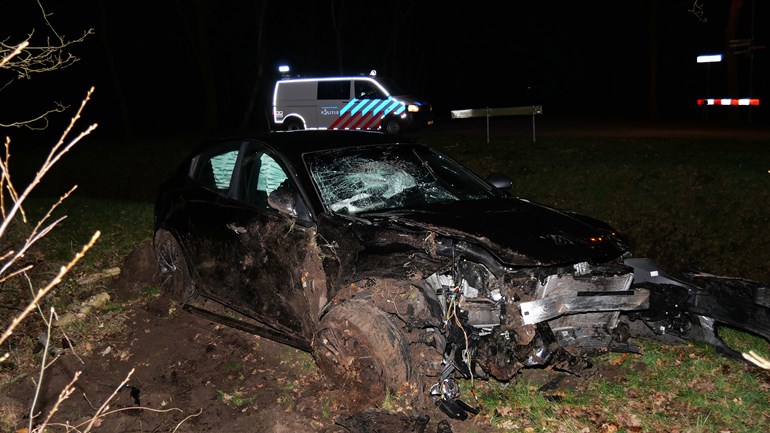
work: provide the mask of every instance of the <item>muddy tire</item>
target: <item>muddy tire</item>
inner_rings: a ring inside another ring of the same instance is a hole
[[[175,299],[184,304],[195,298],[195,292],[189,269],[180,245],[174,236],[166,230],[161,229],[156,232],[154,239],[154,249],[155,255],[158,265],[158,273],[160,284],[164,291]]]
[[[313,355],[320,369],[338,388],[344,391],[354,409],[361,409],[370,405],[378,406],[383,402],[388,394],[396,393],[409,380],[411,372],[411,363],[408,344],[404,336],[388,315],[367,301],[352,299],[334,307],[321,321],[313,341]]]

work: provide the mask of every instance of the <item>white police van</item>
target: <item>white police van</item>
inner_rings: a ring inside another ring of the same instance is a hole
[[[291,130],[302,129],[344,129],[381,130],[392,134],[396,134],[433,124],[431,105],[404,94],[394,82],[377,76],[374,70],[369,76],[354,76],[311,78],[284,78],[276,82],[273,98],[273,120],[275,129]]]

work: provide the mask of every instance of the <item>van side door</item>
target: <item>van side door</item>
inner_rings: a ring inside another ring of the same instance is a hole
[[[317,105],[318,123],[317,127],[322,128],[349,129],[340,125],[339,121],[343,107],[345,107],[351,99],[352,84],[350,79],[340,79],[338,80],[319,80],[317,90]]]

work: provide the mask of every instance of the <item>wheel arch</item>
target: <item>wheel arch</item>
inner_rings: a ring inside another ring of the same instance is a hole
[[[284,118],[281,124],[283,130],[291,130],[291,125],[300,125],[302,130],[307,128],[307,123],[301,115],[297,113],[291,113]]]

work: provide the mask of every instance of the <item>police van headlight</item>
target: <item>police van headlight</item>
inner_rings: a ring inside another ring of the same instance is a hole
[[[415,104],[409,104],[407,108],[407,111],[410,112],[419,112],[420,110],[420,106]]]

